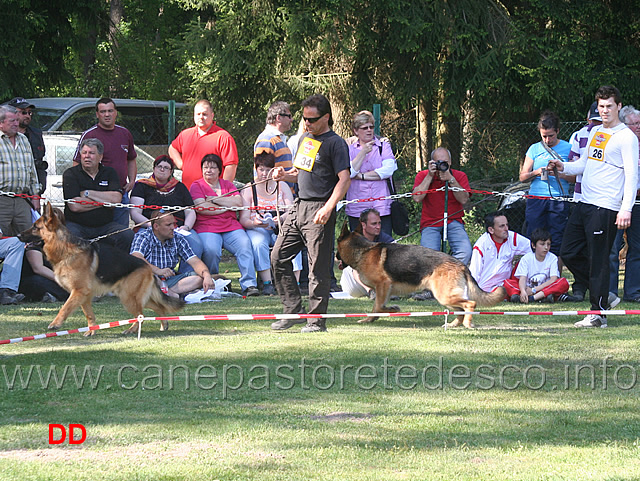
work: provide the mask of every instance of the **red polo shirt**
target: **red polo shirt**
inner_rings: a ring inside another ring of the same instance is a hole
[[[215,121],[211,127],[204,135],[200,135],[196,126],[183,130],[171,144],[172,147],[181,153],[183,161],[183,169],[182,181],[189,189],[194,181],[202,178],[201,162],[203,157],[208,154],[216,154],[222,159],[223,165],[223,172],[220,173],[220,178],[223,178],[224,166],[238,164],[238,157],[236,143],[230,134],[225,130],[217,126]]]

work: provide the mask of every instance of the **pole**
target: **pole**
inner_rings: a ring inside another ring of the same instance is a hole
[[[381,108],[380,104],[373,104],[373,114],[375,122],[374,125],[374,133],[378,138],[380,135],[381,113]]]
[[[448,217],[448,200],[449,182],[445,180],[444,187],[445,187],[444,192],[445,198],[444,205],[443,222],[444,222],[443,226],[443,230],[441,247],[441,251],[447,253],[447,243]]]
[[[168,146],[175,138],[175,124],[176,120],[175,107],[175,100],[169,100],[168,103]]]

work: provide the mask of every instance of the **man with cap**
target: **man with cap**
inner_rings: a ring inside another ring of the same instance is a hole
[[[47,171],[48,165],[44,159],[45,155],[45,146],[41,130],[30,125],[35,105],[29,102],[24,97],[15,97],[6,104],[16,108],[18,112],[19,122],[19,126],[18,131],[26,136],[31,147],[39,183],[42,185],[38,193],[42,194],[46,188]]]
[[[578,160],[586,148],[589,135],[593,127],[603,124],[597,106],[597,102],[593,102],[587,115],[587,124],[577,131],[572,134],[570,138],[571,149],[567,159],[571,162]],[[581,188],[582,174],[578,174],[575,180],[574,201],[578,202],[581,198]]]

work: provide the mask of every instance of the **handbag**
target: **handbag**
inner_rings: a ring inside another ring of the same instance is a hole
[[[397,199],[394,199],[390,205],[391,215],[392,229],[395,234],[401,236],[407,235],[409,232],[409,217],[408,212],[404,204]],[[396,193],[393,180],[393,175],[387,181],[390,195],[394,195]]]

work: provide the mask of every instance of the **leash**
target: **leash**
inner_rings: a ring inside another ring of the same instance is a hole
[[[555,151],[549,147],[547,143],[541,140],[541,143],[546,152],[550,154],[555,160],[559,160],[564,162],[560,155]],[[553,168],[553,172],[557,183],[563,198],[566,194],[563,187],[560,181],[559,174],[556,166],[554,164]],[[550,184],[548,181],[548,185],[550,197],[554,197],[551,192]]]
[[[125,228],[88,240],[89,244],[102,240],[109,237],[126,231],[135,229],[150,221],[146,220],[129,227]],[[262,181],[256,181],[245,184],[244,186],[216,197],[221,198],[239,192],[247,188],[262,183],[267,182],[271,179],[267,179]],[[179,212],[195,207],[196,206],[183,206],[170,211],[158,216],[154,220],[160,219],[172,214]],[[278,220],[280,223],[279,214],[278,214]],[[276,191],[278,187],[276,183]],[[276,200],[276,208],[277,206],[277,198]],[[164,209],[158,209],[161,211]]]

